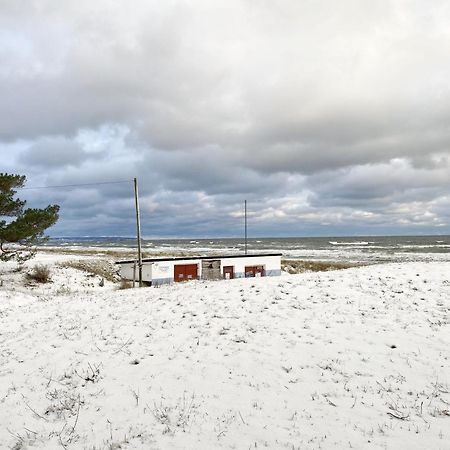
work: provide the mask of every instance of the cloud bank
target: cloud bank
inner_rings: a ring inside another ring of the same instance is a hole
[[[0,7],[0,148],[3,170],[27,174],[30,185],[56,185],[139,178],[146,235],[197,236],[232,236],[241,234],[242,202],[247,198],[251,212],[251,230],[254,235],[375,234],[398,233],[450,233],[450,24],[450,5],[446,2],[344,0],[340,2],[292,0],[254,2],[250,0],[190,1],[96,1],[5,0]],[[61,203],[63,217],[53,232],[60,235],[128,235],[133,233],[133,205],[131,184],[25,192],[32,204]]]

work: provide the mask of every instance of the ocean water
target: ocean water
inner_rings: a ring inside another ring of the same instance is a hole
[[[247,247],[249,253],[281,252],[285,258],[333,261],[372,262],[421,261],[450,261],[450,235],[440,236],[372,236],[362,237],[262,238],[248,239]],[[215,239],[142,239],[142,248],[146,254],[165,252],[188,252],[194,255],[231,254],[244,253],[244,239]],[[132,238],[108,237],[73,237],[71,238],[52,238],[44,245],[55,247],[62,247],[78,249],[92,248],[103,249],[125,249],[136,248],[136,239]]]

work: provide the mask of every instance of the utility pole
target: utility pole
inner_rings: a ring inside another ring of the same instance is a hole
[[[245,228],[245,253],[247,256],[247,200],[245,200],[244,203],[244,210]]]
[[[138,185],[137,178],[134,178],[134,184],[135,204],[136,216],[137,236],[138,258],[138,271],[139,287],[142,287],[143,283],[142,282],[142,259],[141,238],[140,215],[139,205],[138,190]]]

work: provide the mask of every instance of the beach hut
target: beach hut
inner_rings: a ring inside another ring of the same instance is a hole
[[[210,256],[159,258],[147,258],[142,260],[142,280],[148,285],[158,285],[175,282],[182,282],[199,279],[206,280],[212,280],[254,277],[277,276],[281,275],[281,253],[274,253],[270,254],[257,254]],[[136,279],[136,260],[129,260],[116,262],[120,267],[120,274],[123,279],[128,280]]]

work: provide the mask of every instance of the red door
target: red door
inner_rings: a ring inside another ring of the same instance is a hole
[[[234,279],[234,266],[224,266],[223,269],[223,278],[226,279]]]
[[[181,265],[175,265],[174,268],[174,280],[175,282],[179,282],[193,280],[198,278],[198,269],[197,264],[185,264]]]
[[[245,269],[245,277],[261,277],[265,275],[264,267],[262,266],[246,266]]]

